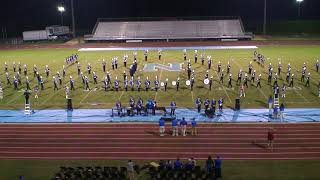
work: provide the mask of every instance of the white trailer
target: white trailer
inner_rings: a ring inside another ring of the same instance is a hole
[[[69,34],[71,33],[69,27],[67,26],[63,26],[53,25],[55,26],[50,26],[46,27],[46,31],[49,32],[50,35],[59,36],[71,35]]]
[[[44,30],[35,30],[33,31],[24,31],[23,34],[23,40],[26,41],[41,40],[48,40],[49,38],[49,36],[48,31]]]

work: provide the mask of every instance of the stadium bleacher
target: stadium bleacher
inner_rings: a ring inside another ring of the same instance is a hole
[[[107,21],[102,19],[98,19],[92,34],[84,36],[86,41],[114,41],[137,40],[168,40],[193,39],[197,40],[202,39],[252,39],[251,35],[246,35],[240,18],[232,18],[234,19],[204,20],[177,20],[155,21]]]

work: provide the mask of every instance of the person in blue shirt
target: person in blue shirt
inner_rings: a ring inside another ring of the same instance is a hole
[[[281,122],[283,120],[284,114],[284,108],[285,108],[283,103],[281,103],[280,108],[280,114]]]
[[[210,174],[212,171],[214,164],[213,160],[212,160],[211,156],[208,156],[208,159],[206,161],[206,168],[207,174]]]
[[[159,121],[159,128],[160,136],[164,136],[165,130],[165,120],[161,118]]]
[[[172,101],[170,105],[171,105],[171,114],[170,112],[171,116],[174,116],[175,115],[176,103],[175,101]]]
[[[172,136],[178,136],[178,128],[177,124],[178,126],[178,121],[175,119],[173,119],[172,122],[172,133],[173,131]]]
[[[198,113],[200,113],[201,109],[201,103],[202,103],[200,98],[198,97],[195,102],[195,104],[198,110]]]
[[[184,136],[186,136],[187,122],[183,116],[181,123],[180,121],[180,124],[183,137]]]
[[[191,123],[192,126],[191,135],[197,135],[197,123],[195,119],[193,119]]]
[[[222,161],[220,157],[221,156],[217,156],[215,160],[214,159],[215,174],[216,178],[222,178],[221,169]]]
[[[180,159],[178,157],[177,159],[174,163],[174,169],[176,169],[177,170],[182,168],[182,163]]]

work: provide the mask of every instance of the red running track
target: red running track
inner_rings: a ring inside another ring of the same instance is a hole
[[[225,159],[320,159],[320,123],[278,124],[200,124],[198,127],[198,136],[184,136],[172,137],[170,134],[170,126],[166,128],[166,136],[162,137],[158,136],[158,128],[156,123],[119,123],[115,124],[0,124],[0,158],[3,159],[143,159],[147,160],[156,159],[172,159],[179,157],[184,159],[192,157],[199,159],[206,159],[208,155],[214,155],[218,154]],[[271,127],[275,129],[275,137],[274,150],[266,149],[267,130]]]

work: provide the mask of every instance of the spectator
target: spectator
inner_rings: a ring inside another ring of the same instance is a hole
[[[159,168],[165,168],[165,164],[164,160],[160,160],[159,164]]]
[[[192,126],[191,135],[197,135],[197,123],[195,119],[193,119],[191,123]]]
[[[191,156],[191,160],[194,167],[196,166],[196,160],[192,157]]]
[[[213,165],[213,161],[211,157],[212,156],[208,156],[208,159],[206,161],[206,170],[208,174],[212,172],[212,170],[214,163]]]
[[[188,161],[186,165],[186,170],[190,170],[189,171],[193,170],[194,166],[192,160],[190,159],[188,159]]]
[[[174,169],[177,169],[175,170],[180,169],[182,168],[182,163],[180,159],[178,157],[174,164]]]
[[[180,124],[183,137],[184,136],[186,136],[187,122],[183,116],[181,123]]]
[[[19,176],[19,179],[17,180],[25,180],[24,176]]]
[[[166,169],[170,170],[173,169],[173,165],[171,160],[168,160],[166,164]]]
[[[214,161],[215,167],[214,165],[215,169],[215,174],[216,178],[222,178],[221,169],[222,162],[220,156],[217,156],[215,160]]]
[[[127,169],[129,178],[129,180],[134,180],[134,163],[130,160],[129,160],[127,165]]]
[[[178,136],[178,128],[177,124],[178,126],[178,121],[175,119],[173,119],[172,122],[172,129],[173,133],[172,131],[172,136]]]
[[[161,118],[159,121],[159,128],[160,136],[164,136],[165,130],[165,123],[164,119]]]

